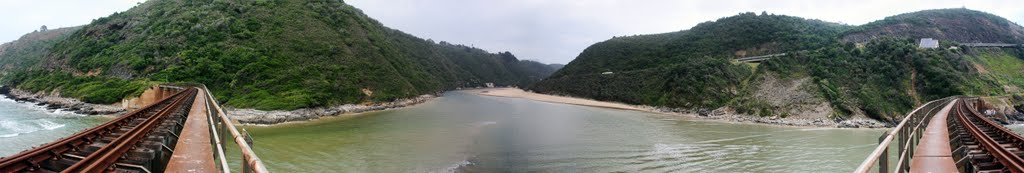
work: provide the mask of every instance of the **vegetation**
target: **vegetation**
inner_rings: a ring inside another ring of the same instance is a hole
[[[897,15],[856,27],[844,33],[843,41],[852,42],[866,42],[873,39],[888,37],[897,37],[914,39],[921,38],[933,38],[946,41],[952,41],[966,43],[980,42],[991,43],[1024,43],[1024,28],[1017,24],[1006,19],[989,13],[961,8],[956,9],[943,9],[927,10]]]
[[[848,26],[816,20],[809,20],[801,18],[781,15],[765,14],[743,13],[735,16],[723,18],[713,22],[701,23],[689,30],[660,34],[617,37],[591,46],[584,50],[574,61],[567,64],[565,68],[552,75],[556,78],[567,75],[638,70],[656,67],[665,67],[683,63],[688,63],[695,60],[712,58],[717,59],[762,55],[817,48],[829,43]]]
[[[53,91],[63,95],[81,99],[82,101],[92,103],[109,104],[117,102],[128,96],[136,96],[141,95],[144,90],[153,83],[137,81],[131,81],[113,77],[101,76],[75,76],[69,73],[57,72],[34,71],[22,72],[3,76],[5,81],[20,81],[16,85],[21,89],[32,91]]]
[[[554,71],[544,64],[530,61],[521,61],[507,51],[497,54],[466,46],[425,40],[386,27],[365,15],[361,11],[338,0],[286,1],[230,1],[201,0],[197,1],[147,1],[127,11],[97,19],[54,44],[40,62],[19,65],[53,72],[28,72],[30,77],[7,78],[3,83],[18,84],[19,88],[34,90],[50,90],[60,88],[85,88],[86,83],[78,84],[55,85],[60,87],[28,87],[34,79],[70,75],[76,79],[82,74],[95,74],[117,78],[99,77],[94,78],[126,83],[171,82],[195,82],[207,84],[228,106],[262,109],[292,109],[354,103],[390,101],[462,87],[481,86],[485,83],[524,86],[540,80]],[[135,88],[119,88],[116,93],[131,93]]]
[[[700,24],[689,30],[661,34],[618,37],[590,46],[576,59],[550,77],[532,86],[531,89],[544,93],[567,95],[619,102],[699,110],[730,107],[741,113],[765,116],[789,116],[790,112],[779,110],[781,106],[753,96],[765,84],[756,82],[768,76],[776,76],[786,81],[810,80],[804,89],[834,108],[832,118],[844,119],[856,114],[882,120],[898,117],[921,102],[956,95],[999,95],[1021,91],[1011,89],[1023,86],[1024,55],[1017,49],[945,49],[957,42],[944,40],[942,49],[917,49],[916,37],[931,37],[933,33],[901,35],[864,39],[859,42],[850,42],[851,35],[874,32],[887,26],[918,21],[942,21],[951,16],[999,22],[1006,20],[986,13],[968,10],[954,9],[949,10],[935,10],[901,15],[862,26],[849,26],[787,16],[746,13]],[[979,31],[1010,31],[1021,26],[1012,25],[935,25],[943,30],[966,27]],[[734,58],[779,53],[788,54],[757,64],[729,62]],[[985,38],[1006,33],[973,34],[963,38]],[[800,104],[790,100],[782,100],[791,104]]]
[[[55,43],[65,39],[74,31],[78,30],[81,27],[71,27],[69,28],[49,29],[26,34],[16,41],[0,44],[0,75],[15,71],[22,71],[33,68],[40,68],[38,65],[50,51]]]

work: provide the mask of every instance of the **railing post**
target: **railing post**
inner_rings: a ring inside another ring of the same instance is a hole
[[[878,160],[879,164],[879,165],[878,169],[879,173],[887,173],[888,171],[888,146],[886,146],[883,150],[881,155],[880,155]],[[881,144],[889,134],[889,131],[885,131],[880,137],[879,140],[879,144]]]
[[[906,146],[907,145],[906,140],[907,142],[906,137],[907,132],[903,130],[900,130],[900,132],[898,132],[899,141],[898,148],[899,153],[897,154],[898,156],[903,154]],[[901,162],[899,170],[895,171],[900,173],[904,172],[904,168],[905,168],[909,167],[906,161],[910,159],[911,156],[907,156],[906,158],[898,158],[899,160],[897,161]]]
[[[252,138],[245,128],[242,129],[242,134],[246,143],[248,144],[250,148],[254,148],[254,143]],[[242,168],[243,173],[252,173],[253,171],[251,170],[246,162],[247,158],[245,161],[244,159],[242,164],[243,166],[243,170]]]

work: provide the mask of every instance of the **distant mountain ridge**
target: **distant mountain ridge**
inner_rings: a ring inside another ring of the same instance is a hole
[[[553,75],[528,88],[538,92],[636,104],[664,107],[670,110],[708,115],[729,112],[753,115],[840,120],[863,117],[885,120],[898,116],[924,101],[954,95],[994,95],[1020,93],[1024,78],[1024,50],[1004,48],[949,48],[959,42],[1022,43],[1020,26],[1000,17],[978,11],[962,9],[940,9],[903,14],[858,26],[853,26],[783,15],[744,13],[700,24],[688,30],[658,34],[617,37],[589,46],[575,59]],[[760,63],[741,63],[733,60],[737,58],[780,53],[788,54]],[[916,44],[919,38],[935,38],[940,40],[941,49],[919,49]]]
[[[387,27],[340,0],[280,1],[220,1],[210,0],[188,1],[151,0],[125,11],[95,20],[89,24],[38,46],[27,48],[7,48],[0,55],[0,70],[4,74],[2,83],[33,91],[48,91],[61,90],[63,94],[92,102],[111,103],[138,92],[139,86],[167,82],[197,82],[207,84],[228,106],[268,110],[304,108],[356,103],[383,102],[435,93],[460,87],[477,87],[489,82],[501,86],[524,86],[540,80],[554,72],[548,65],[532,61],[521,61],[509,52],[493,53],[467,46],[422,39]],[[23,50],[39,50],[31,54],[9,54]]]

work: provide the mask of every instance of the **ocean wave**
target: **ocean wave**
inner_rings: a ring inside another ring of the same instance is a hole
[[[7,97],[8,96],[0,95],[0,102],[8,102],[15,103],[18,102],[14,100]]]
[[[74,112],[61,109],[58,109],[50,111],[48,110],[44,110],[47,111],[46,114],[60,116],[65,116],[69,115],[78,116],[86,116],[83,114],[79,114]]]
[[[33,132],[38,130],[38,127],[35,127],[29,124],[26,124],[15,121],[4,120],[0,120],[0,130],[2,130],[7,133],[12,133],[16,134],[23,133],[28,133]]]
[[[458,172],[458,170],[466,166],[470,165],[474,164],[473,163],[467,160],[462,160],[462,161],[455,163],[444,169],[437,172],[452,173]]]
[[[41,127],[48,130],[52,130],[60,128],[65,126],[65,124],[61,124],[53,122],[48,120],[40,119],[39,121],[35,121],[36,124]]]
[[[23,134],[31,133],[43,130],[53,130],[61,128],[67,125],[54,122],[49,120],[43,119],[34,119],[36,120],[18,121],[4,120],[0,120],[0,132],[5,133],[5,134],[0,135],[0,137],[13,137],[18,135]]]

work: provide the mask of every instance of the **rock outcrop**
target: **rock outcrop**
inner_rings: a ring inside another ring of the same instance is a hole
[[[422,95],[418,97],[398,100],[392,102],[378,103],[366,105],[358,104],[349,104],[331,107],[313,108],[306,108],[289,111],[283,111],[279,110],[267,111],[251,109],[242,109],[226,108],[226,113],[230,118],[238,121],[243,124],[256,124],[265,125],[282,123],[287,122],[311,120],[323,117],[340,115],[344,114],[359,113],[405,107],[422,103],[437,97],[433,95]]]
[[[0,87],[0,94],[19,102],[31,102],[41,106],[44,106],[49,109],[64,110],[80,114],[91,115],[106,115],[120,113],[126,111],[124,108],[118,106],[86,103],[76,99],[61,97],[58,91],[50,93],[34,93],[12,88],[4,87]]]

